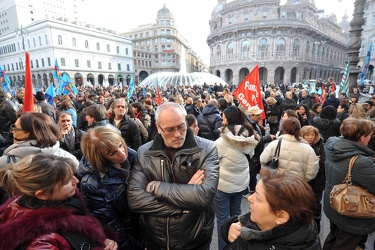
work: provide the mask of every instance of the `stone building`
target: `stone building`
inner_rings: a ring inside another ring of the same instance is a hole
[[[129,31],[120,34],[132,40],[133,45],[134,55],[135,83],[140,82],[150,75],[150,74],[162,71],[169,72],[178,72],[181,70],[185,71],[189,73],[196,72],[207,72],[208,70],[202,59],[189,46],[187,41],[182,35],[175,26],[175,20],[171,11],[165,6],[157,12],[156,23],[150,24],[145,24]],[[181,58],[185,58],[185,62],[181,62]],[[185,52],[184,56],[180,55]],[[186,70],[184,68],[186,64]]]
[[[210,21],[210,33],[207,39],[210,50],[210,72],[222,78],[228,83],[239,84],[255,66],[259,65],[261,83],[289,83],[302,82],[306,80],[321,78],[325,80],[332,75],[335,82],[339,82],[341,78],[340,70],[344,69],[347,59],[347,38],[337,23],[336,15],[325,16],[317,9],[313,0],[288,0],[286,4],[281,5],[279,0],[236,0],[229,2],[225,0],[218,0],[217,6],[213,9]]]

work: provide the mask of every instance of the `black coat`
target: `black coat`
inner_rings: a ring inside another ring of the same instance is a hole
[[[230,243],[223,249],[228,250],[239,250],[243,249],[260,250],[272,249],[295,250],[317,250],[321,249],[320,242],[318,238],[316,226],[315,222],[313,222],[309,225],[299,225],[295,226],[279,225],[269,230],[261,231],[257,225],[250,220],[250,213],[248,212],[238,217],[234,216],[227,221],[221,228],[221,235],[226,242]],[[231,243],[228,240],[228,233],[230,225],[239,221],[245,226],[241,230],[241,236]]]
[[[70,150],[68,146],[65,142],[65,141],[60,139],[60,148],[61,148],[68,152],[72,154],[76,157],[78,161],[81,159],[82,155],[82,153],[80,145],[82,135],[86,132],[74,127],[73,127],[73,128],[75,132],[75,137],[74,150]]]
[[[312,145],[312,149],[313,147],[315,154],[319,157],[320,155],[319,162],[319,170],[315,179],[311,180],[309,183],[312,188],[315,192],[320,192],[324,191],[325,185],[325,160],[326,158],[324,148],[324,143],[322,137],[317,143]]]
[[[222,119],[219,113],[219,111],[215,106],[211,105],[206,105],[203,109],[201,114],[199,116],[198,114],[199,135],[200,136],[207,139],[212,140],[214,141],[220,137],[220,133],[218,129],[218,128],[222,127]]]
[[[139,128],[135,121],[127,116],[124,116],[124,117],[117,126],[117,128],[121,131],[121,135],[124,139],[127,145],[128,146],[133,149],[136,150],[141,146],[141,138]],[[114,126],[114,114],[109,118],[109,123],[113,124]]]
[[[312,121],[311,120],[311,125],[317,128],[319,131],[324,140],[325,143],[329,137],[334,136],[339,136],[341,135],[340,132],[341,121],[336,118],[332,120],[322,118],[318,115],[319,116],[314,117]]]

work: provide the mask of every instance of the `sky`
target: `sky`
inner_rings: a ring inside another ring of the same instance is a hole
[[[115,30],[118,34],[138,27],[143,24],[156,23],[157,12],[165,5],[173,14],[175,21],[175,26],[179,31],[188,41],[189,45],[203,60],[209,67],[209,48],[206,41],[210,31],[209,26],[209,22],[213,8],[217,5],[217,0],[141,0],[130,1],[118,0],[94,1],[90,0],[86,3],[90,5],[84,13],[85,18],[91,23],[108,29]],[[351,20],[354,7],[354,0],[315,0],[316,8],[325,10],[326,14],[334,13],[337,17],[339,23],[346,11],[349,17],[349,21]],[[282,5],[287,0],[281,0]],[[232,0],[227,0],[227,3],[232,2]]]

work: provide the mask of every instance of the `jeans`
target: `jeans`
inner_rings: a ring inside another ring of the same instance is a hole
[[[220,234],[220,230],[222,225],[232,216],[241,214],[241,207],[242,195],[248,190],[246,189],[240,192],[234,193],[227,193],[217,190],[214,199],[214,203],[216,215],[217,222],[218,240],[218,249],[221,250],[226,246],[226,242],[222,238]]]

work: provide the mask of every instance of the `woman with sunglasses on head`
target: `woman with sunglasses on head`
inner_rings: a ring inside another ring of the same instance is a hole
[[[0,171],[0,183],[14,197],[0,208],[0,249],[63,249],[67,250],[74,249],[94,249],[117,250],[117,243],[113,240],[108,239],[99,221],[87,213],[77,189],[78,180],[73,174],[76,169],[74,163],[69,159],[49,154],[28,155],[18,162],[6,164]]]
[[[100,126],[89,130],[82,136],[81,145],[83,156],[80,163],[79,172],[81,179],[81,190],[87,203],[88,208],[101,223],[104,227],[109,227],[118,234],[119,240],[119,249],[125,249],[130,250],[137,249],[141,249],[140,238],[140,231],[138,225],[138,215],[131,213],[128,206],[127,196],[128,180],[136,156],[136,152],[127,146],[124,140],[119,133],[112,129],[104,126]]]

